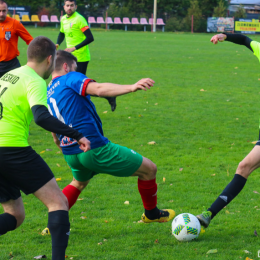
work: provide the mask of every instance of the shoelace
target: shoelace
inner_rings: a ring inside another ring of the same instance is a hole
[[[205,211],[201,214],[204,215],[202,216],[206,218],[211,217],[211,212],[209,211]]]

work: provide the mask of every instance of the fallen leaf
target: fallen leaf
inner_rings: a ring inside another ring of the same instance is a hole
[[[46,151],[52,151],[52,149],[46,149]]]
[[[200,234],[206,233],[205,232],[205,230],[202,226],[201,229]]]
[[[158,103],[155,103],[155,105],[158,105]]]
[[[56,178],[56,181],[61,181],[61,178]]]
[[[107,113],[107,111],[102,112],[105,113]]]
[[[61,166],[59,164],[55,164],[59,167]]]
[[[105,219],[105,223],[108,223],[107,219],[106,221]]]
[[[255,144],[258,143],[256,142],[258,141],[254,141],[250,143]]]
[[[88,217],[84,216],[79,217],[82,219],[86,219]]]
[[[157,238],[154,243],[159,243]]]
[[[130,119],[132,117],[127,117]]]
[[[238,67],[235,67],[235,69],[238,69]]]
[[[213,249],[209,250],[206,254],[213,254],[218,252],[217,249]]]
[[[200,91],[206,91],[204,89],[200,89]]]
[[[35,256],[34,259],[40,259],[47,258],[46,255],[38,255],[40,256]]]
[[[143,117],[140,113],[139,117]]]
[[[252,253],[247,250],[244,250],[245,253],[250,254]]]
[[[239,118],[236,118],[236,120],[239,120]]]
[[[139,220],[138,223],[144,223],[143,220]]]
[[[106,240],[108,239],[103,239],[104,242],[108,241]]]
[[[76,200],[81,201],[79,200],[84,200],[84,198],[79,198]]]
[[[45,153],[45,151],[41,151],[40,154]]]
[[[104,243],[100,242],[99,241],[98,245],[102,245]]]
[[[259,192],[255,191],[253,191],[254,193],[259,194]]]
[[[157,143],[154,141],[152,141],[147,143],[150,145],[153,145]]]
[[[215,176],[215,174],[211,174],[211,176]]]
[[[60,154],[61,152],[62,151],[58,151],[57,153],[56,151],[56,154]]]
[[[230,214],[230,213],[227,209],[225,212],[226,214]]]
[[[163,182],[165,182],[166,178],[164,176],[163,178]]]
[[[245,260],[254,260],[252,259],[248,257],[247,256]]]
[[[257,231],[255,229],[254,234],[256,236],[258,236]]]
[[[129,205],[129,201],[125,201],[124,203],[125,205]]]
[[[179,171],[182,171],[183,169],[184,168],[179,168]]]

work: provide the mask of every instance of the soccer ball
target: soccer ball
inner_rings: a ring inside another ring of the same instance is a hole
[[[177,215],[172,222],[172,233],[178,241],[190,241],[198,237],[200,233],[201,228],[199,220],[193,215],[189,213],[185,213]]]

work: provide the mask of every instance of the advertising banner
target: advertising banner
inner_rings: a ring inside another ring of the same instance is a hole
[[[234,32],[234,18],[216,17],[209,17],[207,20],[207,32]]]
[[[245,34],[259,34],[260,32],[260,24],[259,20],[253,19],[236,19],[235,22],[235,32],[237,32]]]

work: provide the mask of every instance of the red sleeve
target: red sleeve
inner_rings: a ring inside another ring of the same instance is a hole
[[[82,28],[81,29],[81,30],[83,33],[90,28],[88,27],[90,26],[86,26]]]
[[[95,80],[90,79],[86,79],[83,85],[81,94],[82,96],[86,96],[86,91],[87,87],[90,82],[95,82]]]
[[[33,39],[33,38],[25,28],[22,24],[22,23],[17,21],[16,29],[17,35],[21,37],[26,43],[28,46],[29,44]]]

